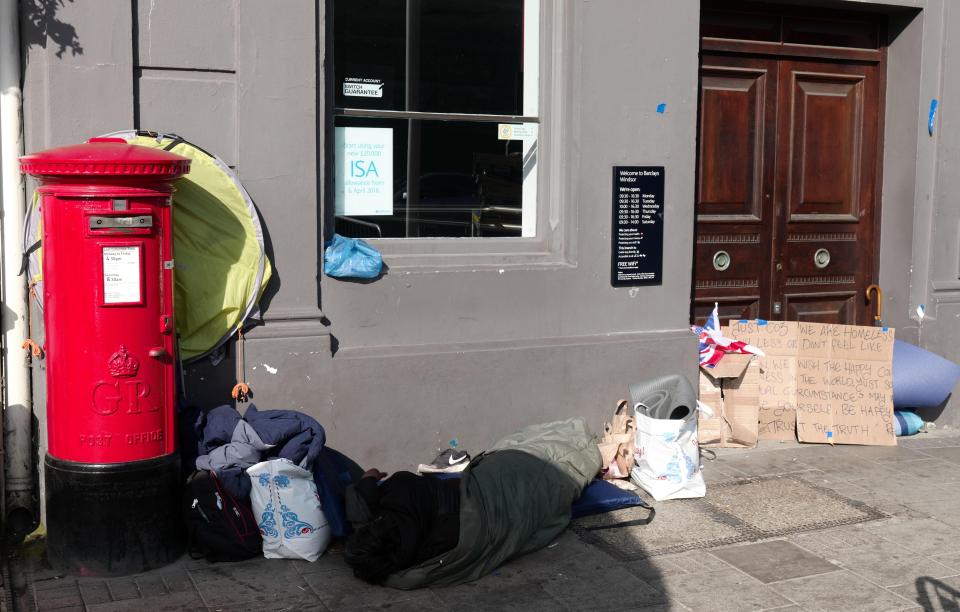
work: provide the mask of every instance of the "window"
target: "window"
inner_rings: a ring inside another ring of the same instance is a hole
[[[345,236],[389,238],[484,237],[536,237],[537,193],[536,148],[538,133],[539,2],[532,0],[334,0],[334,101],[335,231]]]

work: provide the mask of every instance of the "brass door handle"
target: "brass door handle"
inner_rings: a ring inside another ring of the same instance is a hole
[[[874,318],[875,324],[879,325],[882,320],[882,289],[876,284],[870,284],[865,291],[865,295],[868,302],[871,301],[871,292],[875,292],[876,302],[876,314]]]

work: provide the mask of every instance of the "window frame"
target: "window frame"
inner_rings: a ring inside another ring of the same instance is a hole
[[[573,265],[573,216],[567,206],[574,183],[565,168],[570,169],[566,132],[575,129],[576,117],[571,111],[570,98],[571,83],[576,80],[569,42],[571,37],[570,0],[557,2],[536,0],[538,42],[535,55],[538,68],[536,83],[537,115],[501,115],[360,109],[334,106],[336,79],[333,57],[333,0],[327,0],[326,41],[325,133],[323,207],[324,237],[329,240],[333,233],[335,213],[335,177],[334,123],[335,117],[366,117],[408,119],[481,121],[495,123],[534,123],[538,125],[538,139],[524,161],[525,166],[532,157],[536,164],[535,236],[470,238],[448,237],[394,238],[366,238],[382,252],[391,270],[496,268]],[[524,82],[524,113],[528,110],[528,84]],[[532,56],[525,52],[525,61]]]

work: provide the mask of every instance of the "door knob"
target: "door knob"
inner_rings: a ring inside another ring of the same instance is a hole
[[[826,248],[821,248],[816,251],[814,255],[814,263],[817,268],[820,269],[826,268],[829,265],[831,258],[830,252]]]
[[[713,266],[716,271],[724,271],[728,269],[732,261],[732,259],[728,252],[721,250],[715,253],[713,257]]]

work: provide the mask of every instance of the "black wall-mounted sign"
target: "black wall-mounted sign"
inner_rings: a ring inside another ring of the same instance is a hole
[[[664,202],[664,166],[614,166],[612,195],[613,211],[611,266],[611,284],[615,286],[662,285]]]

